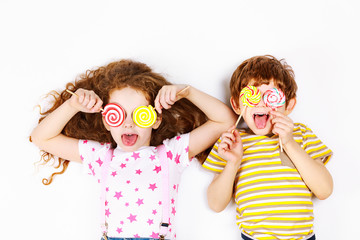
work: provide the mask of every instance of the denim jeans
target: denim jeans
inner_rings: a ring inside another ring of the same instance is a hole
[[[242,233],[241,232],[241,236],[243,240],[255,240],[252,238],[247,236]],[[315,235],[314,235],[309,238],[305,240],[315,240],[315,238],[316,240]]]

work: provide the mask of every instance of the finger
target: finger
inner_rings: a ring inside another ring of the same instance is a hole
[[[102,100],[100,98],[96,98],[96,102],[92,109],[90,110],[93,112],[100,112],[103,104]]]
[[[154,104],[155,108],[160,115],[162,112],[162,106],[161,106],[159,98],[160,98],[160,91],[162,90],[160,90],[157,95],[154,101]]]
[[[227,138],[231,140],[231,141],[235,141],[235,137],[233,133],[231,132],[225,132],[221,135],[221,139],[226,139]]]

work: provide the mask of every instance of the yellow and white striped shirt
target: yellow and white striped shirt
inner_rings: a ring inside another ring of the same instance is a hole
[[[237,223],[240,229],[251,236],[259,240],[278,239],[287,239],[296,240],[301,239],[313,233],[313,204],[311,199],[312,195],[310,191],[303,181],[299,173],[285,153],[280,153],[279,146],[278,136],[271,137],[254,135],[244,132],[240,132],[242,138],[244,155],[240,167],[238,170],[235,180],[234,198],[237,205]],[[314,159],[320,159],[326,164],[332,155],[332,151],[323,144],[311,130],[311,129],[302,124],[296,123],[294,127],[293,135],[296,142]],[[226,160],[222,159],[217,152],[219,140],[217,141],[203,165],[203,167],[215,172],[221,172],[224,168],[226,164]]]

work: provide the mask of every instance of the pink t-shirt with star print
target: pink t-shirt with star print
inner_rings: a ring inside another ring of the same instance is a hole
[[[162,178],[160,160],[159,160],[156,147],[146,146],[139,149],[133,152],[128,152],[122,151],[119,147],[114,150],[113,158],[110,164],[107,177],[105,209],[105,217],[108,224],[108,237],[148,237],[158,238],[159,228],[162,215]],[[168,239],[176,239],[174,218],[175,219],[178,188],[182,171],[191,163],[188,157],[189,134],[183,134],[170,139],[164,140],[163,144],[165,145],[167,158],[169,160],[170,210],[170,222],[169,231],[166,237]],[[99,142],[88,140],[79,140],[79,152],[85,168],[88,169],[88,173],[96,178],[100,182],[106,154],[111,144],[100,144]]]

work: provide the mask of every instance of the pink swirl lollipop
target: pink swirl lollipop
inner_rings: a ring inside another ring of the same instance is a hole
[[[271,88],[273,89],[268,90],[264,93],[263,100],[266,106],[272,108],[273,110],[277,110],[275,109],[278,108],[284,105],[285,103],[285,96],[283,92],[279,89],[275,88]],[[281,138],[279,138],[280,151],[283,152],[283,150]]]
[[[280,89],[274,88],[271,89],[266,91],[263,96],[263,100],[266,106],[271,108],[274,109],[278,108],[284,105],[285,103],[285,96],[283,92]]]
[[[113,127],[117,127],[121,125],[124,121],[125,117],[125,113],[126,114],[123,108],[115,103],[110,103],[105,106],[103,111],[102,114],[104,117],[105,121],[109,126]]]

